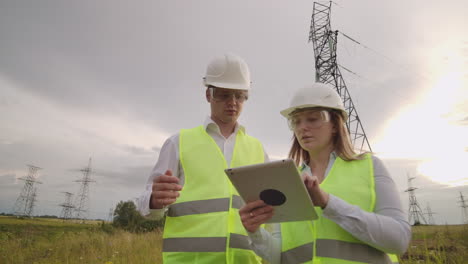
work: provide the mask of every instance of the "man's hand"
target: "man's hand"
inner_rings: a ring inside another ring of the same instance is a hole
[[[161,209],[168,205],[173,204],[179,196],[179,191],[182,190],[182,186],[178,184],[180,180],[176,177],[172,176],[172,170],[167,170],[164,175],[160,175],[154,179],[152,187],[152,192],[150,200],[150,209]]]
[[[264,223],[272,217],[274,213],[274,209],[273,206],[267,205],[262,200],[258,200],[253,202],[248,203],[239,210],[239,214],[243,225],[246,230],[252,233],[256,231],[260,226],[260,225]]]

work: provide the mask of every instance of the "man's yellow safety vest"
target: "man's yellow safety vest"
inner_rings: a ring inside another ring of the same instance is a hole
[[[166,219],[163,237],[163,260],[164,264],[187,263],[209,264],[216,263],[244,263],[249,264],[260,263],[261,259],[251,250],[248,235],[240,220],[238,210],[244,203],[224,172],[228,166],[223,154],[212,137],[208,135],[203,125],[192,129],[181,130],[179,140],[180,161],[185,174],[185,181],[184,186],[176,202],[170,206]],[[236,140],[230,167],[234,167],[264,162],[264,151],[260,142],[239,129],[236,135]]]
[[[282,243],[281,263],[291,264],[296,263],[329,264],[347,264],[368,263],[379,264],[398,263],[398,258],[394,255],[387,254],[356,239],[350,233],[343,229],[336,223],[322,216],[322,208],[316,207],[319,217],[316,221],[311,221],[281,223]],[[320,186],[324,191],[342,199],[351,204],[359,206],[363,210],[370,212],[374,211],[376,197],[375,192],[373,165],[371,154],[366,154],[364,159],[352,161],[345,161],[337,157],[329,173]]]

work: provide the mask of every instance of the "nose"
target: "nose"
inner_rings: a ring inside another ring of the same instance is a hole
[[[308,127],[306,123],[307,122],[303,122],[302,120],[300,121],[296,124],[296,130],[299,131],[306,131]]]
[[[237,101],[234,94],[231,94],[229,98],[226,102],[231,105],[236,105],[237,103]]]

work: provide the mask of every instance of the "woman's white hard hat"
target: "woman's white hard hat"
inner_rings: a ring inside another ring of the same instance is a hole
[[[316,107],[325,108],[340,110],[345,122],[348,116],[341,99],[339,95],[331,85],[322,83],[313,83],[302,88],[296,91],[290,103],[290,106],[280,112],[284,117],[289,118],[291,113],[297,110],[307,108],[312,108]]]
[[[221,57],[214,58],[207,67],[206,74],[203,80],[205,86],[213,86],[221,88],[231,89],[250,90],[250,86],[251,82],[249,69],[247,63],[243,59],[236,55],[229,53]]]

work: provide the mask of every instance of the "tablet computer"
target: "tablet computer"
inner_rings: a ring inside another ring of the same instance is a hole
[[[293,221],[313,220],[318,218],[310,197],[292,158],[275,161],[233,168],[225,169],[225,172],[240,195],[245,202],[250,202],[261,199],[267,204],[274,206],[275,212],[273,216],[267,223],[273,223]]]

